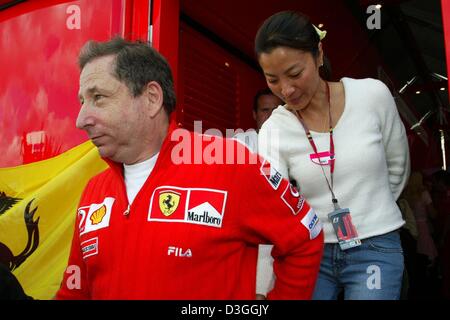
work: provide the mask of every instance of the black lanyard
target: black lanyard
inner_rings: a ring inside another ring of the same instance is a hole
[[[332,202],[335,209],[339,209],[338,202],[333,191],[333,177],[335,161],[335,150],[334,146],[332,121],[331,112],[330,91],[328,82],[324,82],[326,83],[326,91],[329,108],[329,123],[330,145],[330,175],[331,185],[326,175],[322,165],[320,159],[316,145],[312,137],[311,133],[309,129],[298,110],[295,111],[295,113],[305,131],[305,133],[312,148],[316,156],[319,160],[320,165],[330,191],[332,196]]]

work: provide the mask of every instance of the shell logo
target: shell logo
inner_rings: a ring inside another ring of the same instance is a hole
[[[78,212],[80,219],[79,225],[80,235],[104,228],[109,227],[110,218],[111,218],[112,207],[115,199],[111,197],[107,197],[100,203],[92,203],[88,205],[78,208]]]
[[[106,214],[106,206],[104,205],[98,209],[94,212],[92,214],[90,218],[92,225],[96,225],[102,222],[103,219]]]

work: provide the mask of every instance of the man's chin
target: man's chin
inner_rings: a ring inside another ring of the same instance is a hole
[[[112,157],[112,153],[103,146],[97,146],[97,150],[100,156],[100,157],[105,158],[110,158]]]
[[[114,150],[109,150],[105,148],[100,148],[97,148],[99,154],[101,158],[107,159],[113,161],[113,162],[122,163],[124,162],[122,158],[115,152],[112,151]]]

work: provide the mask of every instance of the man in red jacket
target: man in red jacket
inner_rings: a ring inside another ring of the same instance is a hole
[[[88,184],[80,201],[68,266],[56,298],[63,299],[254,299],[258,243],[272,243],[276,281],[273,289],[268,295],[268,299],[310,299],[317,276],[323,247],[323,237],[317,216],[304,199],[268,162],[260,158],[235,141],[193,133],[169,124],[169,116],[176,106],[171,72],[166,60],[147,44],[116,38],[104,43],[88,41],[80,54],[79,61],[81,70],[79,95],[81,106],[76,127],[85,130],[110,168],[92,179]],[[239,163],[238,152],[245,152],[246,163]]]

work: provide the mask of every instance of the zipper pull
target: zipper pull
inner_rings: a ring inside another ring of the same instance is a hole
[[[127,208],[124,212],[123,215],[128,217],[128,216],[130,212],[130,205],[128,204]]]

